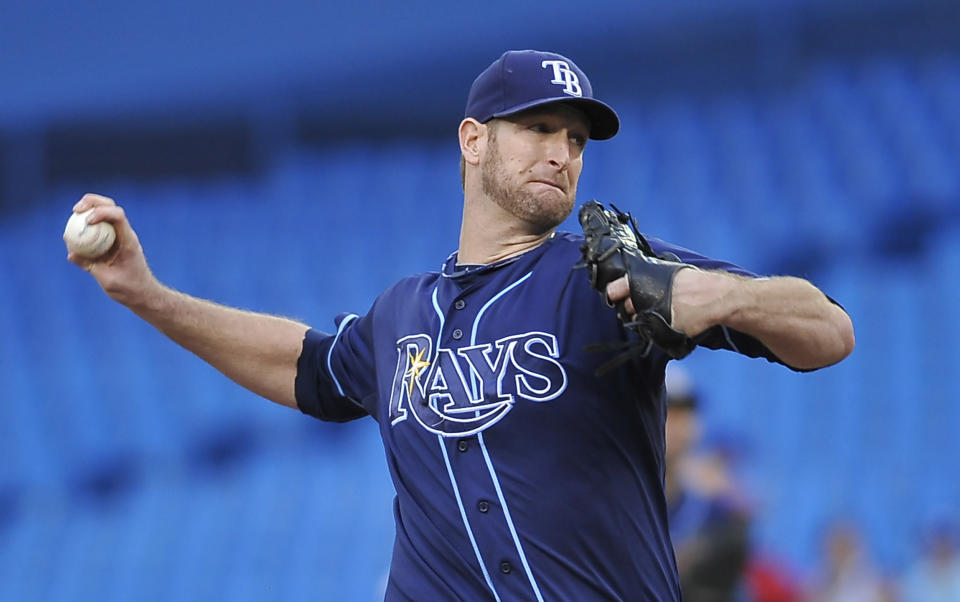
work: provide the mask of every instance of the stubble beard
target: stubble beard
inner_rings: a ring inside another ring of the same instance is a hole
[[[564,200],[543,198],[522,187],[510,188],[510,180],[504,166],[495,135],[491,135],[488,144],[488,153],[481,168],[481,184],[483,192],[506,212],[531,225],[537,234],[554,229],[568,217],[573,210],[575,194],[564,194]]]

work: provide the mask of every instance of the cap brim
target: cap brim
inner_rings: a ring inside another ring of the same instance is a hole
[[[619,118],[613,109],[601,101],[589,98],[576,98],[568,96],[547,98],[540,98],[534,101],[516,106],[494,114],[491,118],[500,118],[515,114],[535,107],[558,102],[574,106],[585,113],[590,122],[590,131],[589,138],[597,140],[604,140],[612,138],[619,130]]]

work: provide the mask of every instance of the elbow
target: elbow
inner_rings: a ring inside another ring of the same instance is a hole
[[[835,364],[847,358],[853,351],[856,345],[854,327],[851,318],[845,309],[830,298],[829,309],[822,315],[825,329],[830,333],[829,343],[825,353],[827,361],[822,366],[827,366]]]
[[[853,352],[856,343],[854,330],[852,321],[847,314],[843,311],[843,320],[838,329],[838,333],[841,343],[842,351],[839,361],[847,357]]]
[[[846,312],[838,308],[837,315],[833,322],[833,341],[824,355],[818,367],[824,367],[836,364],[848,357],[853,351],[856,343],[854,330],[852,322],[850,318]]]
[[[797,357],[792,356],[784,363],[795,371],[806,372],[813,371],[839,363],[851,354],[855,346],[855,336],[852,322],[847,314],[838,308],[837,316],[821,332],[824,336],[816,337],[819,341],[815,348],[810,348],[808,354]]]

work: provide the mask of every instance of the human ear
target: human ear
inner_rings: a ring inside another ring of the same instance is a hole
[[[461,152],[465,162],[475,166],[480,164],[481,141],[486,126],[472,118],[466,118],[461,123],[458,132]]]

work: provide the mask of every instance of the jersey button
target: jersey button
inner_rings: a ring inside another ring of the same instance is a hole
[[[481,500],[478,504],[478,510],[482,513],[487,513],[489,510],[489,504],[490,503],[485,500]]]
[[[457,443],[457,449],[461,452],[465,452],[468,450],[469,446],[468,442],[464,439],[460,439]]]
[[[462,338],[463,334],[462,330],[458,328],[459,329],[455,329],[452,333],[453,338],[457,340],[459,340]]]
[[[500,571],[504,574],[508,574],[512,572],[512,565],[508,562],[505,561],[500,563]]]
[[[457,310],[461,310],[465,307],[466,303],[463,299],[459,299],[455,302],[454,306]]]

